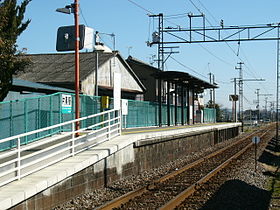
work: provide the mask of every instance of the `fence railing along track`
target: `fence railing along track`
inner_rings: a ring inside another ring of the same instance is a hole
[[[28,175],[60,161],[64,159],[75,155],[96,145],[120,135],[121,131],[121,115],[119,110],[110,110],[107,111],[70,121],[51,126],[0,140],[0,144],[7,142],[16,141],[16,147],[5,151],[0,152],[0,187],[15,180],[18,180]],[[25,145],[23,139],[31,135],[37,135],[43,132],[51,131],[63,127],[71,128],[69,132],[65,132],[54,134],[55,135]],[[90,125],[75,131],[75,125],[77,122],[84,123]]]

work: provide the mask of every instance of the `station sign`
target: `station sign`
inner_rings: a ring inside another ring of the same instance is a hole
[[[63,94],[62,95],[62,99],[61,108],[62,114],[65,114],[72,113],[72,97],[71,95]]]
[[[121,99],[122,109],[122,115],[128,115],[128,100],[126,99]]]
[[[229,100],[232,101],[238,101],[238,95],[229,95]]]
[[[260,141],[260,137],[258,136],[254,136],[253,138],[252,136],[252,141],[254,144],[258,144]]]

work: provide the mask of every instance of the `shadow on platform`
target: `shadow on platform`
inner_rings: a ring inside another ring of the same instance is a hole
[[[206,210],[214,210],[212,209],[219,210],[245,210],[243,209],[250,210],[267,210],[269,206],[270,202],[271,194],[270,192],[256,187],[248,184],[245,182],[238,180],[231,180],[224,183],[211,199],[207,201],[201,209]]]

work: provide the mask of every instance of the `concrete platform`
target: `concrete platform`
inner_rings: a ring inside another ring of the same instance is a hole
[[[140,130],[136,131],[130,130],[125,131],[127,135],[122,135],[110,141],[105,142],[95,147],[76,155],[76,156],[68,158],[28,176],[23,178],[20,180],[12,182],[0,188],[0,209],[7,209],[17,205],[39,193],[48,196],[49,188],[58,184],[77,173],[117,152],[130,145],[138,146],[150,144],[159,141],[172,138],[194,134],[237,127],[242,125],[239,123],[224,123],[222,124],[202,125],[194,126],[172,127],[160,128],[156,131],[156,127],[143,132]],[[36,209],[43,209],[44,207],[37,206]]]

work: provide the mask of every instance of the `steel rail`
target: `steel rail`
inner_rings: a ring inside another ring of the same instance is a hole
[[[162,177],[150,184],[146,186],[127,193],[113,200],[108,202],[101,206],[96,208],[96,209],[101,210],[109,210],[115,208],[117,208],[131,200],[137,197],[142,195],[142,194],[151,190],[155,188],[156,184],[157,184],[161,183],[178,175],[201,163],[206,160],[219,154],[220,154],[231,147],[235,146],[241,142],[246,140],[250,138],[260,131],[261,130],[257,130],[247,136],[243,137],[239,140],[229,145],[210,154],[205,157],[199,159],[183,167],[178,170],[166,175]]]
[[[213,177],[223,169],[229,165],[232,161],[238,158],[243,154],[251,147],[252,147],[254,143],[252,142],[249,144],[230,158],[228,159],[210,172],[205,176],[195,183],[182,192],[159,209],[162,210],[167,210],[174,209],[179,206],[180,206],[180,204],[194,193],[199,187],[200,186],[205,183]],[[261,138],[267,134],[270,130],[266,130],[261,136]]]

